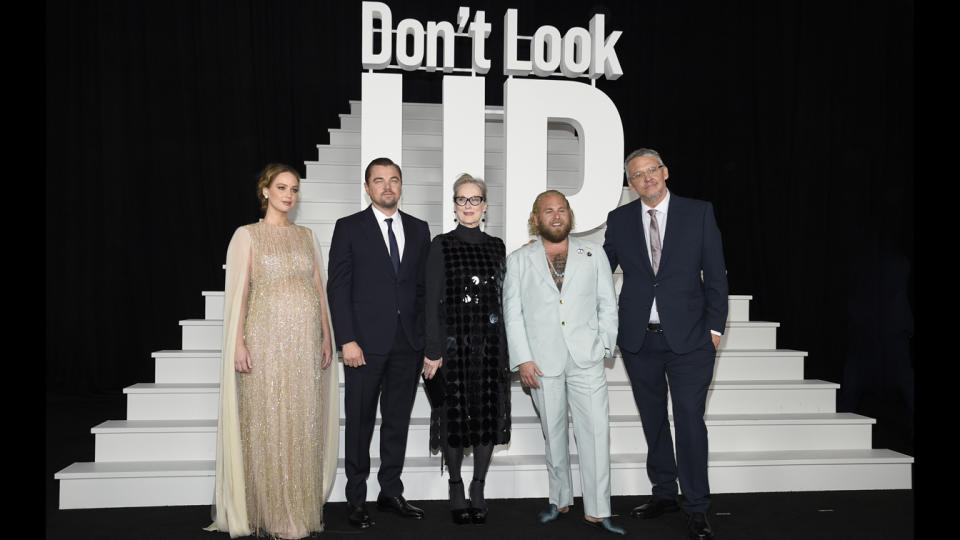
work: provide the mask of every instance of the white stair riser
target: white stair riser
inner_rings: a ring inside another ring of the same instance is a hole
[[[712,493],[736,493],[798,491],[832,491],[896,489],[912,489],[912,473],[911,464],[890,463],[886,464],[868,463],[853,463],[849,464],[837,464],[758,466],[710,467],[708,473]]]
[[[835,413],[835,388],[775,389],[733,389],[721,388],[708,390],[706,414]],[[150,419],[217,419],[218,400],[216,392],[198,393],[194,392],[146,393],[127,393],[128,420]],[[608,389],[609,394],[610,415],[637,415],[632,392],[629,386],[613,386]],[[515,385],[511,388],[512,400],[512,416],[537,416],[531,398]],[[423,391],[418,388],[411,416],[419,418],[429,417],[431,409]],[[344,392],[341,385],[340,394],[340,411],[344,410]]]
[[[776,349],[776,327],[768,327],[762,326],[748,327],[739,326],[735,327],[726,327],[719,346],[722,349],[770,350]]]
[[[300,198],[297,206],[310,202],[337,202],[351,204],[352,212],[358,212],[362,183],[327,183],[305,179],[301,184]],[[442,198],[442,187],[439,182],[434,184],[412,183],[408,180],[402,187],[402,198],[404,202],[421,203],[440,202]],[[488,200],[502,205],[504,198],[504,186],[488,185]],[[329,219],[325,215],[323,219]]]
[[[406,148],[429,148],[442,149],[443,137],[440,132],[420,133],[404,132],[402,138],[402,145]],[[559,154],[576,154],[580,152],[579,141],[571,138],[548,138],[547,145],[547,152]],[[360,145],[360,131],[330,130],[330,147],[352,147]],[[484,142],[486,151],[504,151],[505,147],[503,135],[487,135]]]
[[[302,222],[301,225],[309,227],[316,235],[321,246],[328,245],[332,236],[335,225],[335,221],[323,222]],[[503,239],[503,228],[502,224],[493,224],[491,223],[484,228],[486,233]],[[432,221],[427,224],[432,238],[441,232],[441,226],[439,221]],[[330,218],[323,219],[335,219],[343,216],[334,216]],[[405,206],[401,204],[401,209],[406,210]],[[325,256],[325,262],[330,258]]]
[[[103,478],[67,480],[60,480],[60,509],[107,508],[161,506],[212,505],[215,486],[215,476],[211,475],[202,476]],[[206,522],[198,526],[207,526]]]
[[[808,425],[708,425],[710,452],[747,451],[854,449],[869,449],[871,442],[871,425],[830,424]],[[215,460],[216,431],[210,430],[201,432],[145,432],[95,433],[95,461],[144,461]],[[544,453],[544,442],[539,423],[526,422],[512,425],[510,444],[496,446],[495,455],[540,455]],[[639,422],[629,424],[613,423],[610,430],[610,450],[612,454],[646,453],[647,447]],[[406,457],[441,457],[429,453],[429,425],[412,425],[409,430]],[[369,454],[373,457],[380,457],[380,430],[375,428]],[[340,426],[339,457],[345,456],[344,427]],[[571,454],[578,453],[571,424],[569,444]]]
[[[329,220],[350,215],[358,211],[357,202],[318,201],[320,202],[299,202],[296,207],[297,218],[308,220]],[[404,197],[403,211],[429,222],[442,222],[442,203],[437,195],[435,202],[420,202],[410,198]],[[487,218],[496,215],[503,216],[503,202],[487,204]],[[449,220],[453,223],[453,213]],[[434,190],[439,191],[439,186]]]
[[[214,319],[221,320],[223,319],[224,299],[222,292],[219,294],[209,294],[204,296],[205,302],[204,319]]]
[[[804,356],[800,354],[793,356],[776,356],[764,357],[727,355],[719,354],[715,362],[714,381],[782,380],[803,380]]]
[[[219,392],[184,392],[182,393],[127,393],[127,420],[179,420],[202,419],[214,419],[218,418]]]
[[[182,325],[182,342],[181,349],[186,350],[215,350],[222,349],[222,324],[192,324],[188,322]]]
[[[165,384],[198,383],[219,383],[220,378],[221,360],[220,356],[214,357],[161,357],[155,358],[155,383]]]
[[[749,311],[750,297],[741,297],[732,297],[728,299],[728,312],[727,321],[749,321]]]
[[[401,110],[402,119],[414,118],[438,120],[442,119],[442,104],[414,103],[403,103]],[[362,115],[362,105],[360,100],[350,100],[350,114],[359,117]]]
[[[360,163],[360,152],[359,147],[318,146],[318,162],[334,165],[338,164],[347,166]],[[436,149],[417,149],[403,148],[401,162],[402,166],[429,167],[442,167],[442,150]],[[548,153],[546,157],[547,168],[570,171],[579,171],[581,164],[581,157],[577,154],[566,154]],[[484,158],[484,162],[489,164],[504,163],[504,151],[494,152],[487,148]]]
[[[301,203],[299,217],[307,219],[326,219],[331,215],[348,215],[356,210],[356,206],[349,203]],[[205,306],[205,319],[222,319],[224,300],[222,290],[216,294],[204,294]],[[728,302],[729,312],[728,321],[749,322],[747,317],[749,312],[749,300],[745,300],[731,297]],[[314,216],[302,210],[307,204],[316,205],[317,209]],[[324,245],[321,240],[321,247],[324,257],[324,262],[329,249],[329,241]],[[489,205],[494,213],[502,212],[502,205]],[[616,273],[615,282],[622,281],[622,274]],[[754,380],[767,380],[763,377],[753,377]],[[423,210],[420,206],[411,209]]]
[[[304,179],[305,182],[348,184],[356,182],[357,193],[361,193],[363,180],[363,169],[356,165],[331,164],[310,161],[305,163],[307,175]],[[405,182],[420,184],[436,184],[437,188],[441,186],[441,168],[430,166],[418,166],[402,162],[402,168]],[[582,179],[582,173],[577,170],[548,170],[548,187],[556,187],[575,186],[579,185]],[[485,161],[483,180],[489,185],[504,186],[505,172],[502,161]]]
[[[847,490],[912,489],[911,465],[898,463],[868,463],[836,465],[714,466],[708,468],[711,493]],[[206,505],[211,504],[216,480],[212,475],[179,477],[123,478],[60,480],[60,509],[189,505]],[[496,456],[486,480],[485,495],[488,500],[507,498],[547,498],[548,480],[543,466],[496,468]],[[439,474],[439,460],[437,470],[405,471],[402,476],[405,497],[409,500],[443,500],[447,498],[447,474]],[[611,467],[611,494],[615,496],[649,494],[651,489],[644,463],[613,463]],[[340,467],[330,494],[329,502],[344,502],[345,475]],[[367,482],[368,500],[373,501],[380,490],[376,476],[378,461],[374,461]],[[571,466],[574,496],[581,496],[579,465],[575,462]],[[468,479],[472,473],[472,465],[467,457],[461,474]]]
[[[803,376],[803,357],[801,352],[794,356],[777,356],[761,357],[726,355],[721,354],[717,356],[713,381],[782,380],[801,380]],[[155,383],[219,383],[221,357],[157,357],[155,361]],[[622,358],[618,354],[616,358],[606,360],[606,377],[609,382],[629,382]],[[338,361],[339,380],[344,381],[343,364]]]
[[[767,390],[745,389],[734,389],[708,390],[707,399],[706,414],[763,414],[786,413],[835,413],[835,389],[806,388],[793,390],[771,389]],[[638,415],[632,391],[628,386],[613,386],[608,389],[610,415]],[[518,388],[512,387],[511,416],[536,416],[531,397]],[[412,412],[412,416],[425,417],[430,415],[430,407],[423,390],[418,390]],[[343,410],[343,393],[341,389],[341,410]]]
[[[803,389],[731,389],[720,391],[709,390],[707,394],[706,414],[781,414],[804,413],[835,413],[836,390],[831,388],[805,388]]]
[[[402,121],[402,130],[404,135],[421,133],[430,134],[442,134],[442,121],[437,119],[411,118],[404,117]],[[575,140],[576,136],[568,127],[550,123],[547,128],[548,139],[558,139]],[[340,115],[340,131],[359,132],[361,128],[361,117],[354,115]],[[486,137],[504,137],[504,126],[502,122],[487,120],[484,125]]]
[[[207,432],[157,432],[95,433],[95,462],[115,461],[164,461],[187,460],[216,460],[216,430]]]
[[[708,425],[710,452],[851,449],[870,449],[872,439],[871,425],[829,424],[811,425]],[[507,455],[512,456],[544,454],[544,438],[539,424],[522,423],[512,425],[510,444],[496,446],[495,455]],[[615,423],[610,428],[610,450],[611,454],[646,453],[647,447],[641,425],[637,422],[631,425]],[[415,425],[409,430],[406,456],[411,457],[429,457],[429,426]],[[380,457],[379,429],[375,429],[370,448],[371,457]],[[569,442],[570,454],[578,454],[571,423]],[[341,426],[339,456],[344,457],[345,448],[344,431]],[[675,442],[675,430],[671,427]],[[441,457],[436,453],[435,457],[438,461]]]
[[[748,327],[738,326],[727,328],[720,344],[721,349],[748,350],[776,350],[776,327]],[[183,349],[187,350],[196,349],[220,349],[222,345],[222,325],[214,324],[198,325],[187,322],[183,323]]]

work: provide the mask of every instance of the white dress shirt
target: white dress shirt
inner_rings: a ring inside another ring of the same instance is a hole
[[[399,255],[401,262],[404,251],[405,241],[404,230],[402,224],[401,215],[399,211],[395,211],[393,215],[389,216],[378,210],[376,206],[371,205],[374,214],[377,219],[388,254],[390,250],[390,245],[388,233],[388,226],[385,219],[389,218],[393,218],[392,227],[398,245]]]
[[[652,267],[652,257],[650,237],[649,238],[651,217],[648,211],[655,208],[656,212],[661,248],[663,247],[663,241],[665,233],[670,196],[668,189],[665,198],[655,207],[651,207],[641,200],[642,208],[643,212],[642,215],[644,231],[644,238],[646,245],[647,253]],[[655,296],[652,306],[649,321],[650,323],[660,323],[657,307],[657,302]]]

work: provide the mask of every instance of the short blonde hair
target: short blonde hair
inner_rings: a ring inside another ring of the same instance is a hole
[[[284,172],[290,173],[296,177],[298,184],[301,182],[301,178],[296,169],[288,165],[280,163],[270,163],[259,173],[257,185],[257,196],[260,202],[262,211],[267,210],[267,200],[263,195],[263,189],[269,187],[277,176]]]
[[[536,223],[535,217],[539,214],[541,202],[543,198],[549,195],[556,195],[560,196],[566,205],[570,219],[570,228],[573,229],[575,225],[575,220],[574,213],[569,202],[564,194],[556,190],[547,190],[538,195],[535,200],[528,221],[528,231],[531,236],[539,236],[539,229]]]

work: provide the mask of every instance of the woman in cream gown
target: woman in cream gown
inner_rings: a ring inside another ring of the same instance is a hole
[[[237,228],[229,245],[227,255],[224,315],[224,337],[218,429],[215,503],[212,511],[214,522],[207,529],[227,532],[233,537],[250,535],[300,538],[323,530],[323,506],[336,475],[339,425],[337,367],[330,368],[333,350],[324,289],[323,263],[319,246],[311,229],[289,223],[287,213],[297,202],[300,179],[295,169],[281,164],[270,164],[261,173],[257,190],[266,212],[263,221]]]

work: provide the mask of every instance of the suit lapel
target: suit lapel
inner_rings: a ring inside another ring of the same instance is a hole
[[[586,257],[584,247],[577,238],[568,235],[568,244],[566,268],[565,267],[564,288],[570,282],[583,262],[582,257]],[[579,253],[580,249],[585,253]]]
[[[547,262],[545,250],[542,241],[538,238],[535,243],[531,245],[528,255],[535,272],[545,283],[549,285],[552,290],[556,291],[557,289]]]
[[[417,261],[417,253],[415,253],[418,248],[417,243],[412,241],[416,235],[413,219],[410,215],[398,210],[398,214],[402,214],[402,224],[404,233],[405,241],[404,249],[401,255],[400,267],[398,273],[402,273],[414,264],[407,261]]]
[[[683,223],[682,214],[685,208],[683,199],[671,193],[670,196],[670,206],[668,210],[669,215],[667,220],[672,224],[664,232],[664,236],[661,248],[661,255],[659,269],[664,268],[673,250],[670,249],[671,243],[671,239],[678,235],[677,230],[678,225]]]

